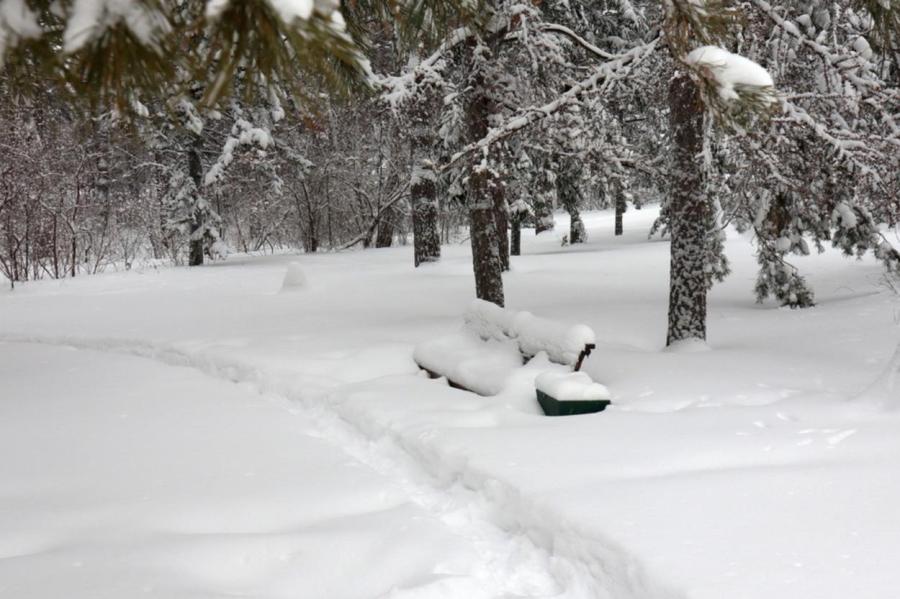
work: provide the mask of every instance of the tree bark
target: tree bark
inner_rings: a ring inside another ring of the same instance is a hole
[[[699,88],[687,73],[676,72],[669,86],[670,129],[673,143],[669,212],[671,239],[671,263],[667,345],[690,339],[706,340],[707,288],[704,271],[706,251],[710,232],[709,225],[713,217],[712,209],[703,190],[702,150],[703,142],[704,107]]]
[[[502,275],[503,271],[496,228],[495,213],[492,198],[492,187],[496,182],[491,171],[485,170],[473,172],[469,181],[470,188],[469,194],[470,232],[476,288],[476,296],[480,299],[491,302],[503,307],[505,302]]]
[[[582,171],[574,160],[557,156],[553,162],[558,165],[556,181],[556,193],[557,197],[570,216],[570,227],[568,239],[570,244],[586,243],[587,237],[583,221],[580,216],[580,212],[578,207],[581,200],[581,193],[579,183]]]
[[[203,247],[204,241],[202,237],[196,238],[196,234],[202,227],[203,212],[195,207],[190,228],[189,253],[189,266],[196,266],[202,265],[204,261],[204,254]],[[199,203],[199,196],[202,183],[202,164],[200,150],[200,142],[198,137],[188,150],[188,167],[189,175],[194,183],[195,205]]]
[[[441,240],[438,218],[437,185],[438,176],[431,156],[435,147],[435,141],[432,131],[434,116],[440,110],[436,92],[430,92],[410,111],[411,129],[411,149],[412,169],[410,185],[410,200],[411,204],[415,268],[425,263],[439,261],[441,254]]]
[[[470,236],[477,298],[502,306],[505,302],[502,275],[503,269],[497,225],[496,207],[497,189],[501,184],[495,171],[477,157],[470,162],[468,196],[470,223]],[[488,81],[484,72],[488,58],[482,55],[479,59],[481,63],[470,77],[470,99],[466,108],[469,140],[480,140],[488,134],[490,117],[496,110],[495,102],[491,97]]]
[[[391,207],[384,215],[378,224],[375,242],[375,248],[388,248],[392,246],[393,242],[395,223],[396,211]]]
[[[429,160],[423,160],[414,167],[410,189],[412,209],[414,252],[414,260],[415,268],[425,263],[434,262],[440,260],[441,250],[440,235],[438,229],[438,210],[436,198],[436,176],[433,163]]]
[[[615,236],[622,236],[624,231],[623,226],[623,216],[627,208],[625,193],[618,184],[616,188],[615,207]]]
[[[519,213],[514,213],[510,219],[510,235],[511,239],[510,246],[510,254],[513,256],[521,256],[521,229],[522,215]]]
[[[505,272],[510,270],[509,227],[509,221],[508,208],[505,191],[501,181],[495,178],[492,190],[495,223],[499,255],[501,264],[501,269]]]
[[[553,219],[553,206],[547,201],[543,199],[536,200],[534,205],[535,233],[537,235],[543,232],[553,230],[554,226]]]

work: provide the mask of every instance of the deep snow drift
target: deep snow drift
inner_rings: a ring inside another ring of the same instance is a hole
[[[54,577],[64,560],[90,565],[80,582],[136,584],[150,570],[178,587],[157,590],[161,596],[376,596],[393,586],[416,589],[410,578],[432,576],[408,596],[437,597],[510,596],[736,599],[892,599],[900,583],[893,561],[900,552],[900,478],[900,416],[849,400],[877,378],[896,345],[895,299],[879,285],[880,267],[829,253],[796,261],[816,290],[819,306],[798,312],[753,302],[754,259],[749,241],[730,230],[727,250],[735,273],[710,294],[709,352],[663,352],[669,244],[645,239],[654,211],[630,211],[624,237],[614,238],[611,213],[586,214],[590,243],[560,248],[559,235],[525,236],[524,252],[506,278],[509,308],[593,328],[598,346],[583,369],[610,392],[614,405],[601,414],[553,419],[539,416],[532,383],[545,364],[506,384],[498,397],[480,398],[420,377],[411,358],[414,345],[458,331],[474,292],[467,246],[445,247],[443,262],[414,270],[410,248],[304,256],[238,258],[199,269],[163,269],[36,284],[0,294],[0,334],[3,369],[0,472],[0,591],[18,597],[58,597]],[[236,467],[192,498],[193,488],[223,466],[222,456],[272,468],[263,482],[248,485]],[[384,567],[380,550],[343,557],[343,547],[387,547],[400,520],[423,529],[397,541],[396,561]],[[360,512],[358,524],[324,526],[315,540],[298,533],[298,523],[328,521],[332,508],[341,520]],[[154,494],[144,471],[166,473],[164,504],[139,510],[139,498]],[[310,283],[300,294],[279,292],[292,261]],[[233,536],[246,509],[262,516],[243,523],[275,544]],[[334,551],[341,554],[338,574],[303,578]],[[327,437],[327,450],[303,434],[309,420]],[[252,575],[222,565],[237,554],[251,562]],[[339,450],[366,467],[331,467]],[[345,506],[331,505],[360,472]],[[320,468],[293,454],[328,455]],[[28,340],[79,348],[74,350],[24,344]],[[273,562],[283,553],[296,557],[287,567]],[[383,502],[398,509],[379,520]],[[258,403],[267,414],[246,419]],[[390,489],[384,499],[367,490]],[[236,388],[208,376],[241,383]],[[128,412],[126,428],[115,418]]]

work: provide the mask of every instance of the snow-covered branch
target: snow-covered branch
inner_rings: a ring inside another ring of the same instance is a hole
[[[552,101],[542,105],[527,108],[498,127],[494,128],[483,138],[466,146],[457,152],[439,168],[443,171],[451,167],[468,155],[480,151],[484,151],[492,145],[564,109],[573,103],[577,102],[580,95],[596,89],[598,84],[623,77],[627,69],[639,63],[653,52],[659,44],[660,36],[651,41],[631,49],[621,54],[596,68],[590,76],[575,84]]]

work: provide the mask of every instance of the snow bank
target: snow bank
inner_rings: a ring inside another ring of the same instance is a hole
[[[606,387],[598,383],[593,382],[589,376],[582,372],[565,373],[551,372],[546,372],[537,376],[535,380],[536,388],[546,394],[560,401],[610,400],[610,393]]]
[[[692,51],[685,58],[685,62],[691,65],[707,68],[714,77],[718,85],[720,97],[726,101],[739,99],[739,88],[756,88],[761,90],[775,87],[772,77],[763,67],[751,60],[716,46],[703,46]]]
[[[292,291],[308,287],[308,282],[305,274],[301,266],[298,262],[293,262],[288,265],[283,281],[281,292]]]

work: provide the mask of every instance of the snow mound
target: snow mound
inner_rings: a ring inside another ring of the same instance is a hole
[[[491,340],[502,341],[515,340],[522,354],[526,356],[533,356],[542,351],[546,352],[551,361],[561,364],[574,365],[586,344],[596,344],[596,336],[591,328],[582,324],[570,325],[549,319],[538,317],[526,311],[518,312],[507,310],[487,301],[473,300],[464,316],[465,328],[483,340]]]
[[[741,88],[754,88],[761,90],[774,87],[773,79],[766,69],[751,60],[716,46],[703,46],[692,51],[684,58],[687,64],[706,68],[713,76],[718,84],[719,94],[722,99],[727,101],[739,99],[739,92]]]
[[[523,354],[532,356],[541,351],[545,351],[551,360],[558,363],[574,365],[586,344],[596,344],[596,337],[592,329],[582,324],[570,326],[552,320],[535,316],[528,312],[520,312],[515,316],[514,325],[519,346]]]
[[[308,282],[305,274],[301,266],[298,262],[293,262],[288,265],[284,278],[281,290],[283,292],[301,289],[308,287]]]
[[[511,376],[522,367],[522,359],[515,342],[510,340],[480,339],[467,330],[421,343],[414,348],[414,359],[417,364],[431,372],[444,377],[482,396],[496,396],[505,389]]]
[[[490,340],[505,341],[516,338],[515,319],[515,313],[504,309],[493,303],[482,300],[476,299],[469,306],[464,315],[464,327],[485,341]]]
[[[565,373],[553,372],[546,372],[537,376],[535,380],[536,388],[546,394],[560,401],[572,401],[605,400],[610,399],[610,393],[606,387],[598,383],[593,382],[589,376],[582,372]]]

